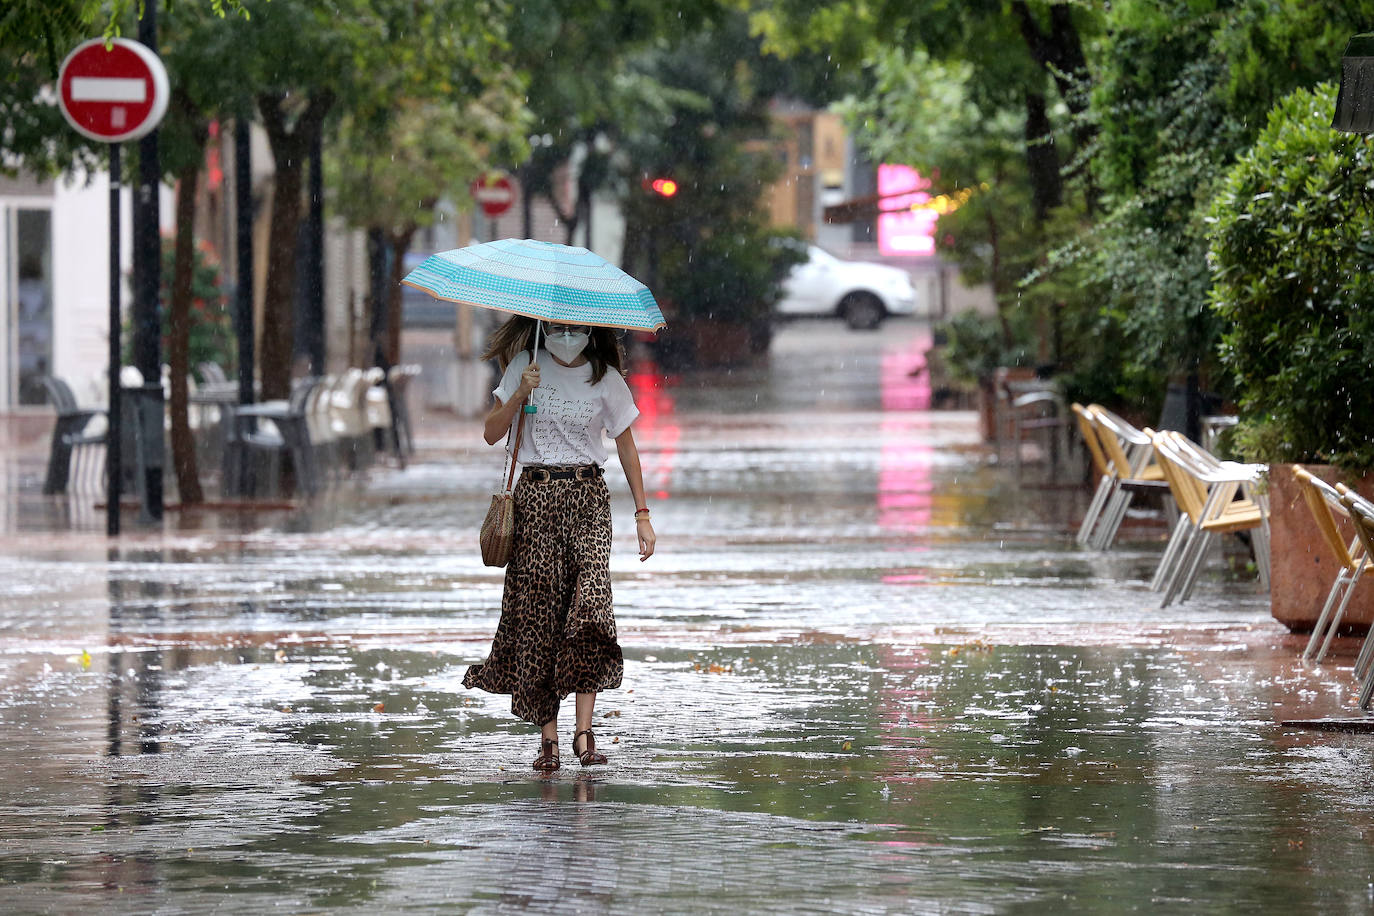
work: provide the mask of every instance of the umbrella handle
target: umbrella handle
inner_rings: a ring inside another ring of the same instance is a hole
[[[534,342],[531,352],[530,365],[536,365],[537,353],[542,322],[536,318],[536,324]],[[534,391],[531,391],[527,404],[523,408],[525,413],[537,413],[537,406],[534,402]]]

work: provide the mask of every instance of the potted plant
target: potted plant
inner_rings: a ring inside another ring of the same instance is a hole
[[[944,367],[953,383],[977,391],[981,433],[986,442],[996,439],[996,380],[1000,372],[1003,377],[1029,379],[1035,373],[1030,364],[1030,333],[1024,321],[1012,321],[1005,327],[999,317],[968,310],[955,315],[937,327],[933,335],[940,355],[936,362]]]
[[[803,245],[780,244],[776,234],[746,222],[706,236],[661,258],[659,270],[659,287],[673,304],[674,315],[664,340],[676,340],[688,363],[703,367],[740,365],[766,352],[771,341],[773,308],[781,293],[781,282],[791,267],[804,258]]]
[[[1294,92],[1276,104],[1254,146],[1234,165],[1210,211],[1211,303],[1228,325],[1222,339],[1221,360],[1234,377],[1241,418],[1235,442],[1246,459],[1269,462],[1273,574],[1270,599],[1275,618],[1295,629],[1311,627],[1335,575],[1335,561],[1327,554],[1293,481],[1290,464],[1299,462],[1327,480],[1343,479],[1368,495],[1374,466],[1374,400],[1366,386],[1374,358],[1374,216],[1368,201],[1374,182],[1374,155],[1366,138],[1336,133],[1329,126],[1336,96],[1334,84]],[[1374,618],[1374,588],[1358,588],[1344,619],[1349,623],[1368,625]]]

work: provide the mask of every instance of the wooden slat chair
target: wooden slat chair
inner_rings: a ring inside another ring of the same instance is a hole
[[[1150,437],[1104,407],[1093,403],[1087,408],[1094,420],[1100,444],[1114,477],[1111,493],[1089,545],[1099,551],[1112,545],[1136,492],[1164,490],[1167,486],[1163,471],[1155,460]]]
[[[1335,487],[1346,510],[1366,558],[1374,558],[1374,503],[1340,483],[1336,483]],[[1356,678],[1361,680],[1359,703],[1361,709],[1368,709],[1374,688],[1374,626],[1365,639],[1355,664],[1354,671]]]
[[[1086,511],[1075,539],[1078,544],[1085,546],[1090,542],[1093,530],[1113,490],[1114,474],[1103,451],[1093,415],[1084,405],[1075,402],[1071,405],[1081,437],[1089,453],[1091,468],[1098,480],[1093,497]]]
[[[1267,589],[1269,580],[1268,516],[1267,504],[1256,488],[1263,476],[1264,466],[1220,462],[1173,430],[1151,434],[1154,450],[1182,514],[1151,587],[1163,590],[1160,608],[1189,597],[1213,537],[1243,531],[1251,531],[1261,580]]]
[[[1304,660],[1314,659],[1319,664],[1328,651],[1354,590],[1366,568],[1374,564],[1369,558],[1357,533],[1348,539],[1340,531],[1337,517],[1350,520],[1350,512],[1336,488],[1297,465],[1294,469],[1294,475],[1321,534],[1338,566],[1338,571],[1303,654]]]

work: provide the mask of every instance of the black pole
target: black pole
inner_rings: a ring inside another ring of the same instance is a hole
[[[236,287],[234,325],[237,340],[239,403],[245,405],[254,403],[255,352],[253,302],[253,210],[250,124],[245,118],[238,118],[235,124],[235,157]]]
[[[522,238],[533,238],[532,225],[532,202],[528,179],[531,171],[529,164],[524,164],[517,171],[520,186],[519,191],[521,198],[521,214]]]
[[[369,317],[369,337],[373,350],[372,358],[374,366],[386,362],[384,339],[387,333],[388,321],[386,297],[389,274],[389,249],[382,230],[374,227],[367,230],[367,247],[369,263],[371,313]]]
[[[113,537],[119,535],[120,523],[121,475],[122,471],[120,443],[122,430],[120,388],[121,342],[120,283],[121,276],[120,247],[121,145],[110,143],[109,236],[109,313],[108,354],[108,409],[106,465],[106,521],[107,535]]]
[[[323,268],[323,191],[322,128],[312,137],[309,155],[309,178],[308,257],[306,283],[307,322],[306,327],[306,352],[309,358],[312,375],[323,376],[325,368],[325,324],[323,294],[324,273]]]
[[[163,515],[163,394],[161,382],[161,320],[159,299],[161,272],[161,245],[159,225],[159,194],[161,174],[158,144],[158,130],[153,130],[139,141],[139,179],[133,207],[134,225],[134,297],[133,346],[134,363],[144,379],[137,412],[136,449],[143,478],[143,514],[147,520],[160,521]],[[144,3],[138,29],[139,41],[156,53],[157,47],[156,3]]]

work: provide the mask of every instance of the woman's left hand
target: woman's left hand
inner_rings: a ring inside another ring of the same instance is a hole
[[[636,520],[636,525],[641,563],[654,554],[656,539],[651,522],[648,518],[641,518]]]

